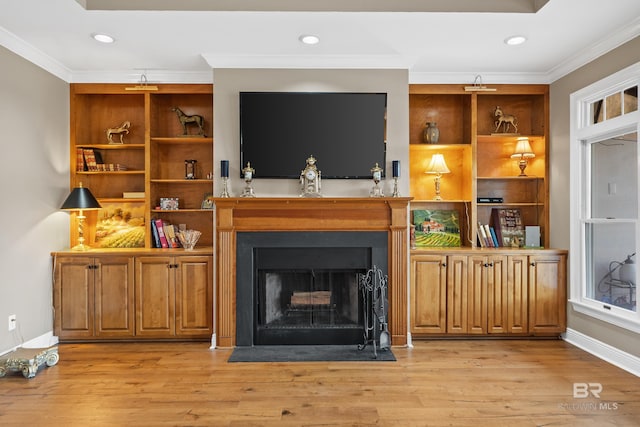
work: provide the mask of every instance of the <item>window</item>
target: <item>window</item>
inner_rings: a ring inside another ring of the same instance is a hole
[[[571,97],[571,250],[571,278],[570,301],[577,311],[640,333],[640,317],[637,307],[637,271],[640,237],[639,197],[640,181],[640,150],[638,146],[638,132],[640,124],[640,114],[638,110],[638,87],[640,83],[640,63],[575,93]]]

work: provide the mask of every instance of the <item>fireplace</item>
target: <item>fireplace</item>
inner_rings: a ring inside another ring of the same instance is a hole
[[[363,342],[363,301],[358,286],[358,278],[374,265],[386,272],[387,266],[387,233],[383,232],[250,232],[237,234],[236,273],[237,299],[236,310],[237,332],[236,341],[238,346],[263,345],[319,344],[358,344]]]

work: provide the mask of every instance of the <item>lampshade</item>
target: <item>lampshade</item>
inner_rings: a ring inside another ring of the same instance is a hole
[[[79,183],[79,187],[73,189],[61,207],[62,210],[83,210],[98,209],[102,207],[93,195],[88,188],[83,187],[82,183]]]
[[[450,173],[450,171],[446,164],[443,154],[434,154],[428,167],[425,173],[442,174]]]
[[[532,150],[531,146],[527,137],[519,137],[517,140],[516,147],[513,154],[512,153],[511,158],[526,159],[536,157]]]

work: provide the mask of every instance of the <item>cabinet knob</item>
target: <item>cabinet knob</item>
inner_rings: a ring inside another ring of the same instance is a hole
[[[442,263],[441,265],[443,268],[447,266],[447,264],[446,263]]]
[[[531,262],[530,265],[530,266],[534,267],[536,265],[535,262]]]
[[[489,267],[490,265],[491,264],[485,263],[484,262],[484,267]]]

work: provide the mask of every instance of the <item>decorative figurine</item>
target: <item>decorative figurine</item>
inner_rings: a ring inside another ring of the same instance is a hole
[[[250,166],[250,162],[247,162],[247,165],[242,171],[245,183],[246,184],[241,197],[255,197],[254,191],[251,185],[252,180],[255,173],[255,170]]]
[[[370,197],[384,197],[383,189],[379,187],[380,180],[381,182],[383,169],[379,167],[378,163],[375,163],[375,166],[371,170],[373,178],[374,183],[374,187],[370,190]]]
[[[116,127],[110,128],[106,130],[107,139],[109,144],[123,144],[123,135],[129,133],[129,129],[131,125],[129,121],[124,121],[121,125]],[[114,142],[112,136],[115,134],[119,134],[120,138],[120,142]]]
[[[194,135],[189,135],[188,132],[187,125],[194,124],[198,126],[199,130],[197,136],[203,137],[207,136],[204,133],[204,120],[203,116],[199,115],[187,115],[178,107],[173,107],[172,111],[176,112],[178,118],[182,127],[183,131],[182,136],[196,136]]]
[[[316,160],[311,154],[306,160],[306,167],[301,172],[300,178],[301,188],[301,192],[300,197],[322,197],[321,192],[321,172],[317,169]]]
[[[517,119],[514,115],[504,114],[500,106],[496,106],[493,112],[493,115],[496,119],[494,123],[496,127],[494,132],[497,133],[502,125],[502,133],[507,133],[511,125],[514,129],[513,134],[517,134],[518,130]]]
[[[197,178],[196,176],[197,160],[185,160],[185,179],[189,180],[193,180]]]

